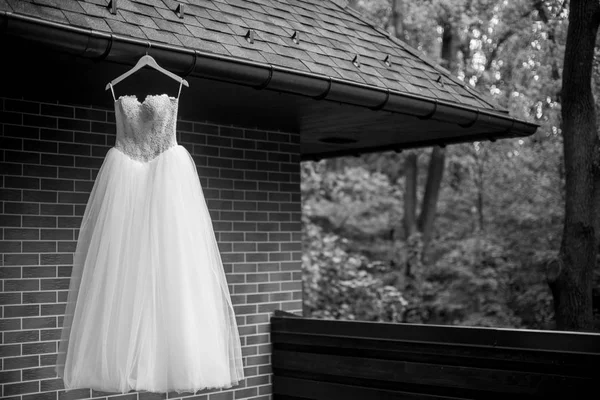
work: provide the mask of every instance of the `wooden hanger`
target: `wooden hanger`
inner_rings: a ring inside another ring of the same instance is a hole
[[[113,80],[107,84],[105,90],[107,90],[128,77],[145,66],[151,67],[173,79],[181,83],[187,87],[189,87],[188,82],[184,79],[159,66],[153,57],[147,54],[140,58],[136,65],[128,71]]]

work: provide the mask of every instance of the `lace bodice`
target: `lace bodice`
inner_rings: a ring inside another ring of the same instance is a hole
[[[176,126],[178,103],[178,99],[162,93],[162,95],[148,95],[141,104],[136,96],[121,96],[115,102],[115,114],[117,130],[115,147],[135,160],[147,162],[153,159],[171,147],[177,145],[176,138]]]

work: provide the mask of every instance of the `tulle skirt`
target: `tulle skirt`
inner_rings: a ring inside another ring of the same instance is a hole
[[[239,334],[222,263],[194,161],[188,151],[181,145],[175,145],[149,162],[136,161],[114,147],[109,150],[97,176],[85,210],[76,248],[56,369],[59,376],[63,378],[65,389],[88,388],[109,392],[149,391],[154,392],[194,392],[207,388],[229,388],[244,379]]]

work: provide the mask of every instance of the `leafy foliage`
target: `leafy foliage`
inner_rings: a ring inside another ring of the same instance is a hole
[[[564,1],[428,0],[420,2],[403,2],[403,40],[439,63],[440,41],[444,21],[450,21],[457,28],[461,39],[459,77],[509,110],[512,115],[538,123],[540,127],[535,135],[527,138],[455,145],[447,147],[446,164],[432,240],[421,264],[407,272],[406,265],[412,262],[409,240],[403,232],[404,155],[390,152],[302,163],[305,314],[325,318],[351,319],[545,329],[554,328],[552,297],[546,281],[545,266],[557,256],[562,230],[564,203],[564,178],[560,124],[560,78],[566,31],[567,12]],[[360,11],[391,31],[391,7],[389,0],[361,0],[356,2]],[[418,157],[419,179],[424,180],[427,167],[426,152],[421,150]],[[595,62],[594,91],[600,95],[600,62]],[[600,271],[596,268],[594,293],[600,296]],[[434,25],[438,29],[422,29]]]

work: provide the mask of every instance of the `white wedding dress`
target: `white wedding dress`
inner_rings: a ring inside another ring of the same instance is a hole
[[[150,95],[141,104],[135,96],[123,96],[115,100],[116,144],[108,152],[98,173],[85,210],[77,243],[56,369],[67,390],[82,388],[124,393],[131,391],[192,393],[207,388],[229,388],[244,379],[240,340],[226,279],[210,218],[194,161],[188,151],[176,142],[177,98],[164,95]]]

